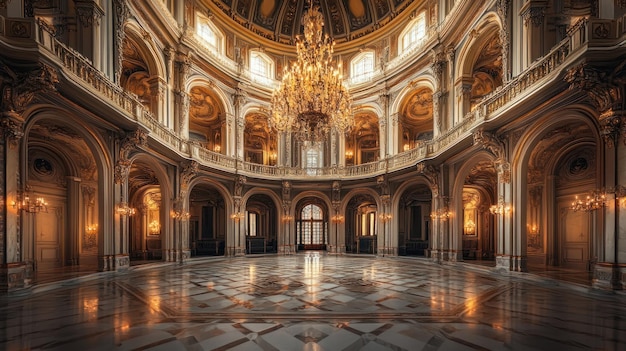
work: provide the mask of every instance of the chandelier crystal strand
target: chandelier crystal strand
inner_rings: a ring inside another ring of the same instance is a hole
[[[342,68],[340,63],[336,69],[333,61],[334,43],[327,35],[323,35],[323,16],[317,7],[312,7],[303,15],[304,39],[296,42],[297,60],[289,70],[285,70],[281,84],[274,92],[272,98],[272,110],[270,118],[270,126],[281,132],[293,132],[299,140],[306,140],[315,142],[322,141],[332,131],[347,133],[352,127],[354,123],[351,107],[351,99],[348,91],[343,85]]]

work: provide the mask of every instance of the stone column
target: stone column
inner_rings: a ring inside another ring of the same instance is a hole
[[[67,207],[68,215],[71,220],[67,221],[66,231],[67,229],[65,256],[67,265],[79,265],[79,243],[80,235],[83,231],[81,227],[81,221],[79,220],[81,217],[81,205],[81,192],[80,188],[82,179],[74,177],[67,177]]]
[[[15,112],[5,112],[0,119],[0,209],[0,292],[4,292],[27,287],[32,276],[33,268],[32,262],[22,262],[21,245],[22,235],[20,225],[21,211],[12,205],[20,202],[19,188],[20,178],[20,149],[19,144],[23,134],[23,118]]]
[[[383,111],[383,115],[379,119],[379,143],[380,147],[379,154],[379,159],[382,160],[388,157],[389,151],[389,145],[387,145],[388,133],[387,127],[390,113],[389,109],[390,95],[387,89],[384,89],[379,92],[379,96],[378,101]],[[356,158],[356,144],[353,157]]]
[[[604,244],[600,251],[603,255],[594,267],[592,284],[594,288],[609,290],[626,290],[626,166],[626,114],[622,111],[608,110],[600,116],[601,133],[604,141],[605,167],[605,183],[608,190],[604,221]]]

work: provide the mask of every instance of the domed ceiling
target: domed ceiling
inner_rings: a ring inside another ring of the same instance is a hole
[[[303,14],[310,6],[310,0],[210,0],[225,13],[244,27],[268,39],[292,45],[294,38],[302,33],[301,19]],[[314,0],[312,6],[319,6],[324,17],[324,30],[337,42],[343,42],[358,38],[375,30],[385,25],[405,9],[413,0],[330,0],[326,1]]]

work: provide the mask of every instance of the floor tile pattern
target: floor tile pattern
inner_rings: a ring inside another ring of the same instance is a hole
[[[626,296],[574,289],[541,280],[529,280],[464,269],[457,266],[441,266],[422,260],[317,255],[308,253],[289,256],[272,256],[196,260],[184,265],[165,265],[131,270],[123,274],[102,274],[97,278],[56,284],[40,291],[21,295],[0,296],[0,350],[56,349],[61,350],[411,350],[590,350],[626,350]]]

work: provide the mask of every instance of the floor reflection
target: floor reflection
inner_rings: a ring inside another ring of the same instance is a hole
[[[556,284],[550,279],[511,277],[454,266],[435,265],[425,260],[340,256],[327,256],[317,252],[296,255],[194,260],[185,265],[156,265],[118,274],[100,274],[89,279],[59,282],[40,293],[35,292],[21,296],[1,296],[0,317],[3,333],[0,337],[0,348],[8,350],[53,349],[73,349],[106,350],[113,349],[214,350],[289,350],[312,349],[328,350],[511,349],[592,349],[613,350],[626,349],[626,296],[581,290],[579,285]]]

